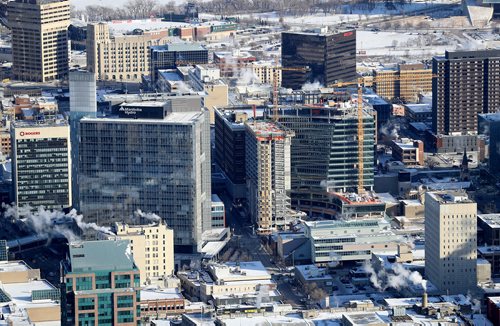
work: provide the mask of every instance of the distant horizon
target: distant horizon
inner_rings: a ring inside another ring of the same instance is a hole
[[[97,5],[114,8],[121,7],[125,5],[129,0],[95,0],[77,1],[73,0],[69,3],[76,8],[81,10],[90,5]],[[180,4],[187,2],[187,0],[159,0],[158,3],[163,5],[169,3],[170,1],[174,1],[177,5]]]

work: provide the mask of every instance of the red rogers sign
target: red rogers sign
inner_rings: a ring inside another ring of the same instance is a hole
[[[21,131],[20,134],[20,136],[25,136],[36,135],[40,135],[40,132],[38,131],[27,132]]]

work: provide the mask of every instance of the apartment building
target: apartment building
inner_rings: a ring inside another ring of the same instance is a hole
[[[400,64],[396,70],[392,69],[376,70],[373,72],[375,77],[374,89],[377,94],[389,100],[397,98],[410,102],[416,102],[419,94],[432,92],[432,69],[428,69],[422,64]]]
[[[281,87],[282,77],[282,71],[280,66],[276,66],[272,61],[257,61],[251,63],[251,68],[253,73],[260,83],[269,84],[273,84],[275,75],[277,79],[277,83],[278,87]]]
[[[290,199],[289,194],[291,187],[291,169],[290,152],[291,139],[296,134],[292,131],[288,131],[278,124],[270,121],[255,121],[246,124],[246,161],[247,199],[250,209],[251,220],[257,227],[258,233],[269,233],[283,227],[287,222],[287,218],[290,212]]]

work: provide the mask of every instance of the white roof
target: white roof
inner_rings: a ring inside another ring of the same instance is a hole
[[[3,272],[14,272],[25,271],[30,269],[25,263],[21,261],[17,261],[9,262],[3,261],[5,262],[0,262],[0,273]]]
[[[153,288],[146,288],[142,290],[141,289],[140,295],[141,301],[169,299],[183,299],[183,297],[179,290],[176,288],[171,288],[159,289],[155,287],[151,287]]]
[[[264,266],[261,261],[252,261],[250,262],[239,262],[239,264],[232,262],[212,266],[214,272],[217,279],[226,281],[239,281],[243,279],[250,279],[254,278],[265,279],[270,279],[271,277]]]

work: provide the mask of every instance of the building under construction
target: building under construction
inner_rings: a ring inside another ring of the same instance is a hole
[[[375,119],[373,113],[367,109],[363,109],[362,125],[363,149],[359,151],[358,140],[358,124],[357,105],[350,102],[333,103],[329,106],[323,105],[311,105],[287,106],[279,108],[279,122],[287,128],[295,132],[295,136],[292,140],[291,153],[291,202],[293,208],[307,213],[311,216],[330,218],[346,213],[343,207],[350,204],[341,196],[334,196],[334,194],[344,194],[356,191],[360,183],[365,190],[372,190],[374,174]],[[378,212],[383,208],[367,194],[360,194],[358,203],[364,203],[349,208],[351,215],[370,215],[372,210]],[[361,152],[363,156],[363,169],[358,168],[358,158]],[[355,211],[361,209],[359,214]]]
[[[293,131],[285,129],[277,123],[269,121],[246,122],[246,169],[247,199],[249,204],[252,221],[257,227],[258,233],[268,233],[274,230],[282,228],[287,222],[287,217],[290,213],[290,201],[289,194],[291,186],[290,161],[291,140],[294,135]]]

